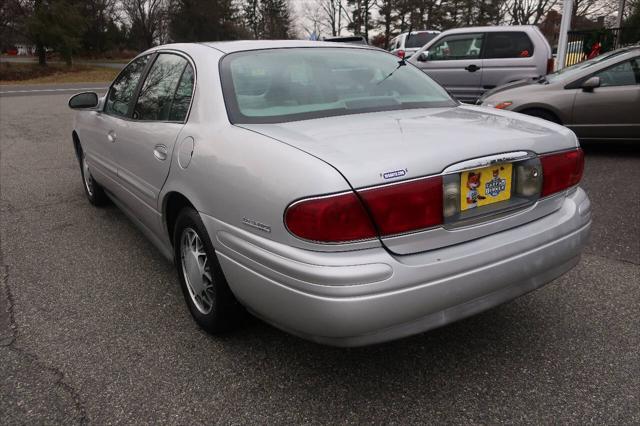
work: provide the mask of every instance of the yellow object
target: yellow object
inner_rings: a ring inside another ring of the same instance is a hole
[[[462,211],[510,199],[511,194],[512,172],[512,164],[499,164],[479,169],[468,171],[461,173],[461,189],[460,193],[461,197],[460,204]]]

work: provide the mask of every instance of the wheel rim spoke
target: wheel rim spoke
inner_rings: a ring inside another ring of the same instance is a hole
[[[82,162],[83,174],[83,178],[87,191],[91,197],[93,194],[93,179],[90,172],[88,164],[86,160],[86,156],[84,155],[83,154]]]
[[[185,228],[182,233],[180,240],[180,248],[181,262],[183,277],[187,286],[188,292],[194,305],[202,314],[206,314],[210,313],[213,307],[215,296],[213,281],[213,277],[210,270],[209,260],[202,241],[196,231],[191,228]]]

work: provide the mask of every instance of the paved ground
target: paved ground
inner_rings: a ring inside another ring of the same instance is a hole
[[[70,140],[72,114],[65,106],[68,95],[40,95],[0,97],[1,280],[0,285],[0,418],[3,423],[259,423],[499,423],[640,423],[640,150],[630,146],[589,147],[584,184],[594,203],[593,238],[579,266],[562,278],[540,290],[473,318],[418,336],[378,346],[348,350],[323,347],[292,337],[252,319],[239,332],[214,339],[196,328],[185,308],[173,269],[116,208],[95,209],[86,202]]]

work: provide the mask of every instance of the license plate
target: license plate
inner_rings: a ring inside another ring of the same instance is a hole
[[[467,171],[461,173],[461,204],[461,211],[467,210],[499,202],[509,200],[511,195],[512,167],[511,163],[505,163],[479,169]]]

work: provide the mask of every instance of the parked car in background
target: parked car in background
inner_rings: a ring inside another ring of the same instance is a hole
[[[401,58],[408,59],[423,46],[441,33],[439,31],[424,30],[426,31],[413,31],[409,34],[408,32],[403,33],[392,39],[389,45],[389,51],[397,56]]]
[[[553,70],[553,61],[551,48],[545,37],[536,26],[493,26],[491,27],[474,27],[448,30],[443,32],[416,52],[411,58],[411,62],[437,81],[459,100],[465,102],[475,102],[485,91],[510,82],[523,79],[533,80],[545,75]]]
[[[460,104],[428,76],[386,52],[370,47],[303,41],[240,41],[159,46],[142,53],[123,69],[102,99],[90,92],[71,97],[69,106],[77,110],[72,135],[86,197],[96,206],[111,198],[176,266],[186,304],[197,323],[212,334],[232,327],[245,307],[255,315],[291,333],[326,344],[355,346],[381,342],[417,333],[475,314],[538,288],[576,266],[591,225],[590,201],[580,186],[584,158],[574,134],[562,126],[514,113]]]
[[[500,87],[485,94],[480,101],[481,105],[524,113],[565,125],[574,131],[580,139],[616,140],[621,139],[640,140],[640,45],[608,52],[600,56],[550,74],[536,82],[522,81]]]
[[[331,37],[327,37],[323,38],[323,41],[341,43],[353,44],[358,45],[368,45],[368,42],[364,36],[335,36]]]

